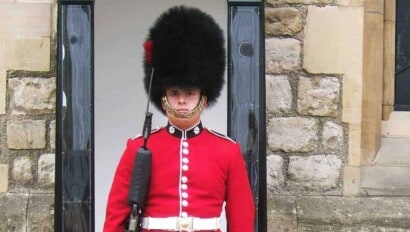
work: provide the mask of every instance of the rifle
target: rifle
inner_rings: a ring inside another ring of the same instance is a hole
[[[125,230],[125,232],[137,232],[141,231],[140,218],[142,214],[142,210],[144,209],[150,182],[150,178],[152,158],[152,153],[147,147],[147,142],[149,137],[151,133],[152,117],[153,113],[149,112],[149,101],[151,90],[152,81],[154,69],[152,69],[149,86],[147,108],[146,108],[144,124],[143,125],[143,139],[144,137],[143,145],[138,149],[134,163],[133,172],[132,171],[131,181],[128,198],[128,201],[131,207],[131,211],[129,219],[128,229]]]

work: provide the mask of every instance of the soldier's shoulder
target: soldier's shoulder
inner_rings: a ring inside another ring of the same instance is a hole
[[[207,131],[212,135],[216,137],[230,142],[236,144],[236,140],[235,142],[233,139],[226,135],[222,133],[216,131],[209,128],[206,128]]]
[[[159,132],[164,127],[158,127],[154,129],[152,129],[150,134],[151,136]],[[131,138],[131,140],[135,140],[143,138],[143,134],[137,134],[137,135]]]

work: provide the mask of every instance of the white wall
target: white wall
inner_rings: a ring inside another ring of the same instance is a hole
[[[143,89],[142,81],[143,77],[142,60],[142,45],[149,28],[160,13],[171,6],[182,4],[198,7],[212,15],[225,31],[227,27],[227,1],[223,0],[165,0],[95,0],[95,7],[95,202],[95,215],[96,231],[101,231],[105,216],[106,201],[116,166],[123,151],[127,139],[141,133],[147,98]],[[226,90],[226,84],[219,101],[212,109],[205,111],[203,118],[204,125],[226,134],[227,103]],[[167,121],[163,115],[151,107],[153,114],[153,128],[164,125]]]

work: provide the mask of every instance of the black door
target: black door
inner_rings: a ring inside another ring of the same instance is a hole
[[[72,1],[60,0],[58,6],[58,67],[57,90],[56,137],[56,173],[55,196],[55,232],[85,232],[94,231],[94,135],[93,85],[93,0]]]
[[[241,144],[242,153],[246,162],[249,178],[251,185],[255,203],[256,212],[255,231],[262,232],[266,231],[266,171],[265,132],[265,113],[264,50],[263,7],[262,3],[255,2],[245,2],[231,1],[228,6],[229,10],[228,49],[229,53],[228,60],[228,131],[230,136]]]
[[[394,110],[399,111],[410,111],[410,0],[397,0],[396,13],[396,56],[395,79],[395,101]]]

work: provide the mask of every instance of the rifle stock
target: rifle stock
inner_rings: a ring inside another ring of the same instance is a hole
[[[151,169],[151,151],[144,148],[139,148],[136,157],[133,170],[130,188],[128,199],[129,199],[129,204],[136,204],[142,209],[144,208],[149,186],[150,175]]]
[[[140,228],[139,224],[141,211],[138,205],[134,204],[132,208],[132,209],[128,223],[128,229],[125,230],[125,232],[139,232],[141,228]]]
[[[139,219],[141,212],[145,206],[149,185],[151,169],[152,155],[151,151],[142,147],[138,149],[138,150],[134,164],[134,167],[129,191],[128,200],[132,208],[129,221],[128,231],[139,231]]]
[[[129,219],[128,230],[125,230],[125,232],[137,232],[141,231],[140,221],[140,217],[145,206],[150,181],[152,158],[152,153],[147,147],[147,142],[149,137],[151,133],[152,117],[153,113],[149,112],[149,100],[151,92],[152,79],[154,72],[154,68],[152,68],[151,73],[150,81],[149,85],[148,98],[142,135],[144,139],[143,144],[138,150],[135,159],[134,164],[129,191],[128,197],[128,201],[131,206],[131,211]]]
[[[124,230],[127,232],[139,232],[141,228],[140,227],[140,217],[145,206],[146,201],[149,187],[151,170],[152,158],[152,152],[146,147],[147,141],[150,135],[151,129],[151,125],[152,113],[147,112],[146,117],[144,123],[143,130],[144,144],[138,150],[134,161],[134,165],[132,174],[128,197],[128,201],[131,206],[131,211],[129,219],[128,230]]]

